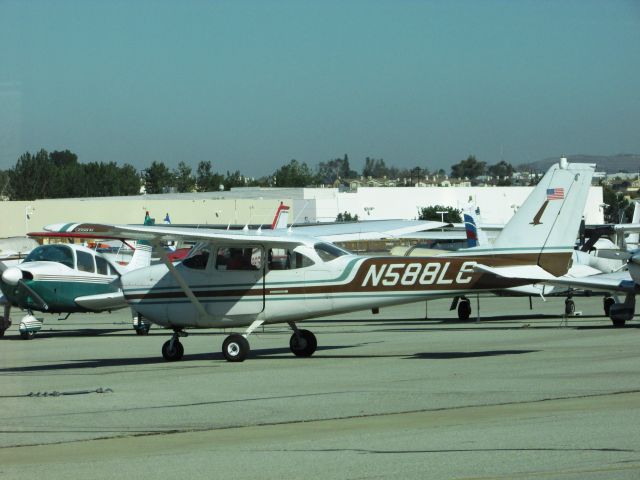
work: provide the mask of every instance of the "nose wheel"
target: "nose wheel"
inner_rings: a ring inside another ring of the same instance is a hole
[[[177,361],[181,360],[184,354],[184,348],[179,339],[180,336],[187,336],[186,332],[180,331],[175,331],[171,339],[163,344],[162,349],[162,354],[165,360],[170,361]]]

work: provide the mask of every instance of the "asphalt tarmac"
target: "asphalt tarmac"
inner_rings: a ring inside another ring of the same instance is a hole
[[[136,336],[130,327],[129,312],[73,316],[62,322],[47,314],[44,329],[31,341],[20,340],[17,329],[21,312],[13,313],[14,324],[0,341],[0,479],[117,478],[334,479],[398,478],[471,479],[635,479],[640,478],[640,329],[637,320],[622,329],[613,328],[602,314],[602,298],[576,298],[579,315],[564,320],[562,299],[536,300],[530,313],[527,299],[482,299],[482,321],[459,322],[446,300],[381,310],[377,316],[367,311],[303,323],[318,336],[318,350],[312,358],[295,358],[288,350],[290,332],[283,326],[266,327],[249,336],[252,351],[245,363],[227,364],[220,351],[224,333],[212,330],[193,331],[182,341],[186,354],[181,362],[166,363],[159,352],[170,332],[153,326],[148,336]]]

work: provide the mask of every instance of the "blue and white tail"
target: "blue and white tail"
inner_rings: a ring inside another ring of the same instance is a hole
[[[476,212],[471,207],[467,212],[463,213],[463,217],[467,241],[467,247],[470,248],[481,246],[486,247],[489,245],[488,239],[485,232],[479,227],[479,217],[476,216]]]

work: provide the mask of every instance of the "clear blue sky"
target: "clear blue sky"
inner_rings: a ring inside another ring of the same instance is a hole
[[[24,151],[71,149],[84,161],[115,161],[145,168],[155,159],[173,167],[183,160],[195,167],[200,160],[212,160],[215,170],[237,170],[256,176],[268,174],[293,158],[312,165],[349,153],[352,167],[360,170],[367,155],[400,167],[446,168],[472,154],[491,165],[502,158],[515,164],[563,154],[640,153],[640,1],[347,1],[26,1],[0,0],[0,168],[9,168]]]

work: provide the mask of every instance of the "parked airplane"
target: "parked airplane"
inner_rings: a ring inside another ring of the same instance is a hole
[[[238,232],[95,224],[51,225],[44,228],[49,231],[81,232],[86,236],[142,239],[157,244],[165,240],[188,239],[200,242],[182,263],[175,265],[165,258],[163,264],[137,270],[123,275],[121,281],[125,297],[133,309],[151,321],[175,331],[162,348],[163,357],[170,361],[182,359],[184,349],[179,339],[187,335],[186,328],[246,328],[243,334],[231,334],[224,340],[222,351],[227,361],[243,361],[249,353],[248,336],[262,324],[288,323],[293,331],[289,347],[296,356],[310,356],[316,351],[316,337],[310,331],[297,328],[297,322],[310,318],[371,308],[374,312],[383,307],[482,290],[487,291],[531,283],[531,277],[556,278],[567,270],[594,168],[585,164],[570,164],[564,159],[551,168],[501,233],[493,248],[475,248],[445,256],[417,258],[389,257],[369,257],[352,254],[317,238],[278,231]],[[277,249],[286,252],[286,261],[272,264],[272,252]]]
[[[110,262],[99,253],[80,245],[70,244],[51,244],[39,246],[31,251],[21,264],[9,267],[0,261],[0,289],[3,293],[4,313],[0,327],[0,337],[10,327],[11,321],[9,316],[11,307],[15,306],[27,311],[27,315],[22,318],[19,328],[22,339],[31,339],[42,327],[43,322],[32,314],[36,311],[51,313],[65,313],[109,311],[128,307],[117,279],[125,272],[150,265],[151,246],[139,241],[130,263],[124,266]],[[148,332],[150,324],[137,318],[135,323],[137,333],[144,334]]]

